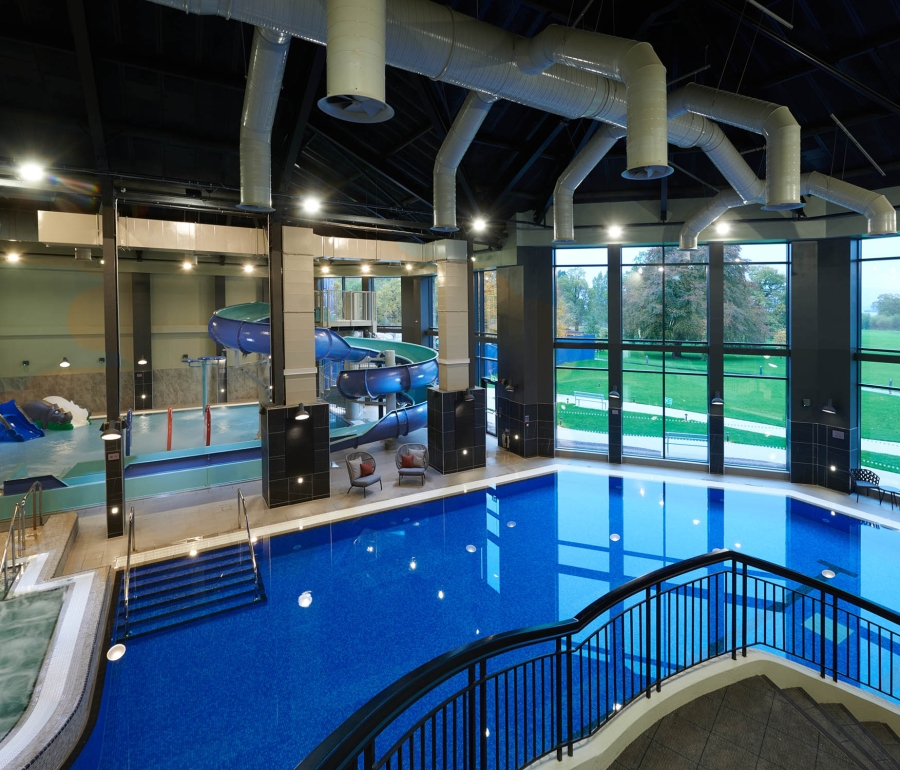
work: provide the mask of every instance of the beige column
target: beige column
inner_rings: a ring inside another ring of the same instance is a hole
[[[315,356],[314,291],[314,260],[323,254],[322,236],[315,236],[312,230],[305,228],[283,227],[283,299],[284,303],[285,395],[286,404],[315,403],[317,395],[317,367]]]
[[[468,281],[467,250],[465,241],[441,240],[427,246],[431,259],[437,263],[439,354],[438,358],[439,376],[439,388],[443,391],[453,391],[464,390],[469,386]]]

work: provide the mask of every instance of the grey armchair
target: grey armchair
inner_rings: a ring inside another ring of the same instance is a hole
[[[372,455],[366,452],[359,451],[348,454],[345,459],[351,484],[348,493],[355,487],[362,488],[365,496],[367,488],[375,483],[379,483],[381,489],[384,489],[380,474],[375,473],[365,476],[358,476],[358,468],[354,470],[355,464],[351,461],[371,462],[374,469],[376,466],[375,460]]]
[[[428,465],[428,452],[427,448],[424,444],[412,443],[408,443],[398,447],[395,458],[399,476],[398,483],[402,482],[404,478],[418,478],[424,487],[425,476]],[[414,455],[421,453],[421,465],[416,464],[414,467],[406,468],[402,467],[402,455]]]

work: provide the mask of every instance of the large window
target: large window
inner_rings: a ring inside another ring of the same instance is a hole
[[[594,249],[573,249],[555,252],[556,310],[556,337],[561,338],[608,339],[608,329],[607,248]]]
[[[671,247],[623,247],[622,255],[623,382],[622,387],[623,453],[629,455],[700,461],[708,460],[707,423],[707,381],[708,357],[707,338],[708,253],[705,248],[691,253]]]
[[[900,237],[861,240],[860,246],[860,322],[859,359],[861,464],[879,474],[883,484],[894,486],[900,485]]]
[[[402,338],[401,282],[401,277],[380,277],[372,279],[372,288],[375,292],[376,318],[379,338],[384,338],[398,340]]]
[[[768,244],[730,244],[725,247],[724,282],[724,370],[725,464],[730,465],[786,469],[787,378],[788,280],[788,246],[783,243]]]

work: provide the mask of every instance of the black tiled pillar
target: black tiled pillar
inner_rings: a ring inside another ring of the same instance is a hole
[[[134,364],[134,409],[139,410],[153,409],[153,366],[151,336],[151,275],[147,273],[132,273],[133,360]],[[139,364],[139,360],[145,360],[146,364]]]
[[[306,405],[311,418],[299,421],[295,419],[300,410],[298,406],[261,406],[260,411],[260,427],[263,472],[262,487],[265,503],[271,508],[330,497],[329,409],[327,403]]]
[[[711,401],[717,393],[724,394],[724,243],[712,241],[709,245],[709,268],[708,327],[709,333],[708,381],[708,426],[709,472],[713,474],[724,474],[724,407],[712,405]]]
[[[496,399],[498,445],[523,457],[555,457],[555,395],[554,382],[552,249],[548,247],[518,247],[516,266],[497,269],[498,331],[498,372],[500,377],[509,381],[512,392],[498,385]]]
[[[473,400],[467,400],[467,391],[443,391],[432,387],[428,391],[428,437],[429,465],[444,475],[486,466],[486,429],[485,392],[483,388],[472,388]]]
[[[857,403],[857,370],[853,358],[856,336],[856,271],[853,267],[855,242],[850,239],[817,240],[792,244],[790,421],[789,425],[790,473],[792,482],[818,485],[845,492],[850,490],[849,470],[860,466]],[[830,398],[837,414],[823,412],[822,407]]]

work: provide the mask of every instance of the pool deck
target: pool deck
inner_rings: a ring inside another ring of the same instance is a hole
[[[613,466],[603,460],[568,457],[524,459],[497,447],[495,438],[488,436],[487,467],[443,476],[430,469],[424,489],[415,483],[398,484],[394,461],[394,450],[383,450],[380,444],[365,447],[375,458],[385,489],[370,491],[365,500],[356,488],[349,495],[346,467],[332,468],[332,496],[328,499],[268,510],[262,499],[259,481],[237,484],[134,501],[137,555],[132,558],[136,563],[170,557],[189,550],[188,539],[203,538],[207,547],[220,546],[239,535],[236,491],[240,487],[246,497],[251,526],[258,535],[278,534],[308,520],[311,526],[400,505],[406,497],[410,503],[499,477],[561,467],[684,483],[709,483],[754,491],[772,491],[793,496],[883,525],[900,527],[900,509],[892,510],[887,499],[881,506],[876,497],[859,499],[823,488],[793,484],[783,480],[726,473],[723,477],[701,471],[654,467],[629,463]],[[78,538],[66,560],[64,575],[105,566],[117,566],[117,561],[126,554],[124,538],[107,539],[104,509],[97,507],[79,511]],[[406,441],[426,443],[425,429],[406,437]],[[331,459],[340,460],[337,452]]]

